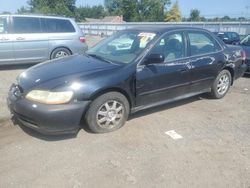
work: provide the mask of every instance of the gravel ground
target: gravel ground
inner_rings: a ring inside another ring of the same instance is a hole
[[[28,67],[8,67],[0,71],[0,187],[92,187],[108,187],[201,187],[250,188],[250,182],[250,77],[245,77],[237,80],[224,100],[211,100],[201,96],[195,97],[159,107],[143,111],[133,115],[123,128],[115,132],[98,135],[81,130],[76,137],[69,137],[65,136],[55,137],[43,136],[32,131],[15,126],[11,122],[9,113],[5,104],[5,100],[8,88],[18,74]],[[176,141],[164,133],[170,130],[174,130],[183,137]],[[100,39],[96,37],[87,37],[90,46]]]

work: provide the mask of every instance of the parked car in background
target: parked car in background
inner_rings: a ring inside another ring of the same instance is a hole
[[[227,44],[233,44],[231,45],[239,44],[240,40],[240,35],[238,33],[234,32],[214,32],[215,36],[216,35]]]
[[[66,56],[74,54],[79,54],[83,53],[87,50],[87,46],[85,42],[85,38],[83,33],[73,19],[61,17],[38,16],[16,15],[0,15],[0,65],[7,64],[32,63],[36,63],[48,60]]]
[[[245,51],[246,53],[246,61],[248,68],[246,73],[250,73],[250,35],[247,35],[240,43],[240,44]]]
[[[228,46],[207,30],[183,27],[140,27],[121,31],[102,41],[83,55],[72,56],[37,65],[25,71],[17,78],[17,82],[11,86],[8,97],[8,105],[14,117],[23,125],[43,133],[55,134],[68,133],[75,133],[79,130],[81,121],[84,120],[92,131],[96,133],[110,132],[121,128],[125,123],[130,113],[207,92],[216,100],[224,97],[235,80],[243,75],[246,69],[245,58],[242,48],[238,46]],[[113,47],[115,43],[125,47]],[[132,39],[130,47],[126,44]]]

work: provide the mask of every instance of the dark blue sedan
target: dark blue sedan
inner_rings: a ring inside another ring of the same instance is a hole
[[[94,133],[103,133],[113,131],[122,127],[131,113],[148,108],[189,97],[203,93],[209,93],[213,98],[218,99],[224,97],[235,80],[243,75],[247,68],[242,48],[238,46],[227,46],[219,39],[207,30],[181,27],[157,27],[149,28],[141,27],[122,31],[117,33],[96,45],[84,55],[78,55],[54,60],[37,65],[25,71],[17,78],[17,82],[12,85],[9,92],[8,103],[11,112],[20,124],[43,133],[54,134],[75,133],[79,130],[82,119]]]

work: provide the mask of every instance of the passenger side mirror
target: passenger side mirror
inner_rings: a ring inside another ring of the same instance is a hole
[[[162,54],[150,54],[146,59],[144,63],[146,65],[155,64],[159,64],[164,62],[165,60],[165,56]]]

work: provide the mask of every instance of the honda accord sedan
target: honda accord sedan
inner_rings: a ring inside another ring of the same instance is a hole
[[[102,133],[114,131],[122,127],[130,114],[141,110],[203,93],[209,93],[213,98],[218,99],[224,97],[235,80],[243,75],[246,70],[246,59],[244,51],[238,46],[227,46],[209,31],[201,29],[181,27],[160,27],[148,28],[140,27],[121,31],[102,41],[82,55],[76,55],[46,62],[30,68],[19,75],[16,82],[11,86],[8,97],[8,104],[13,117],[22,125],[43,133],[52,134],[77,133],[82,123],[90,128],[95,133]]]

